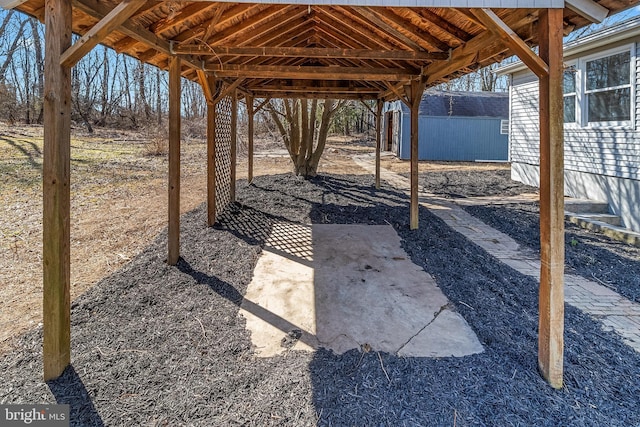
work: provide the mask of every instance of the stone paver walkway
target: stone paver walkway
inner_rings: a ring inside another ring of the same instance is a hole
[[[469,214],[453,201],[430,193],[420,192],[420,203],[441,219],[448,225],[501,261],[521,273],[539,279],[540,275],[540,261],[538,256],[530,251],[523,250],[517,242],[507,235],[496,230]],[[611,329],[621,336],[627,345],[640,352],[640,304],[632,302],[605,286],[577,275],[565,274],[565,302],[602,321],[603,327]],[[388,170],[381,169],[381,178],[400,190],[408,192],[410,180]],[[375,174],[372,158],[361,156],[355,158],[356,164]]]

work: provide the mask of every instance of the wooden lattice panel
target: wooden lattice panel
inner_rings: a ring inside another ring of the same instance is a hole
[[[229,95],[218,102],[216,106],[215,135],[216,146],[215,159],[216,177],[215,175],[216,195],[216,210],[218,217],[231,202],[231,185],[232,181],[231,156],[231,117],[232,101]]]

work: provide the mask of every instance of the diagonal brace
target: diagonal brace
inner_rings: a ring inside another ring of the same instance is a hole
[[[124,0],[112,10],[102,19],[96,24],[72,46],[61,55],[60,64],[65,67],[72,67],[93,48],[102,41],[109,34],[122,24],[147,2],[145,0]]]
[[[548,66],[540,57],[536,55],[522,39],[490,9],[471,9],[472,14],[487,27],[487,29],[500,38],[504,44],[516,54],[529,68],[536,75],[541,78],[548,76],[549,72]]]

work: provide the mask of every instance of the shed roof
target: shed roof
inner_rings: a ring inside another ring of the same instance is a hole
[[[509,115],[508,93],[492,92],[456,92],[428,90],[423,95],[419,109],[419,115],[438,116],[463,117],[493,117],[506,119]]]
[[[110,21],[114,29],[100,42],[118,51],[167,70],[169,58],[177,54],[182,60],[182,75],[193,80],[202,80],[202,76],[209,75],[255,97],[397,99],[410,80],[420,79],[429,87],[515,54],[503,40],[478,19],[479,7],[492,7],[492,13],[529,45],[537,44],[538,9],[566,5],[563,22],[565,33],[588,24],[596,13],[613,13],[636,4],[638,0],[405,0],[396,0],[392,3],[380,0],[327,0],[298,2],[281,0],[244,2],[187,1],[73,0],[73,31],[84,36],[118,10],[119,19]],[[44,21],[45,0],[26,0],[16,8]],[[24,1],[0,0],[0,5]]]

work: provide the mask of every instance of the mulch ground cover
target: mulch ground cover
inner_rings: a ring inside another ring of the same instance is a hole
[[[581,228],[569,222],[565,222],[565,262],[568,273],[578,274],[593,281],[601,283],[633,301],[640,302],[640,248],[613,240],[602,234]],[[477,206],[465,206],[464,209],[494,228],[510,236],[520,244],[538,252],[540,251],[539,228],[539,203],[513,203],[512,204]]]
[[[507,169],[485,170],[470,170],[432,171],[422,171],[419,175],[419,186],[425,191],[449,198],[460,198],[486,196],[513,196],[525,193],[536,193],[538,189],[510,179],[511,170]],[[401,174],[408,179],[410,174]]]
[[[22,335],[12,351],[0,357],[0,402],[70,403],[74,425],[91,426],[185,425],[208,426],[251,425],[393,426],[468,426],[472,425],[523,426],[640,426],[640,355],[622,343],[618,335],[602,330],[597,321],[567,305],[564,389],[552,390],[537,373],[537,282],[500,263],[423,208],[420,212],[420,230],[409,231],[408,197],[391,189],[373,191],[371,176],[326,176],[307,181],[288,175],[255,178],[253,186],[240,183],[237,204],[226,212],[219,226],[207,229],[204,205],[182,217],[182,258],[176,267],[165,265],[166,235],[162,235],[133,261],[74,301],[72,309],[72,365],[61,378],[44,385],[41,380],[41,329]],[[430,273],[485,346],[485,353],[461,358],[403,358],[374,351],[351,351],[339,356],[325,350],[310,353],[290,351],[271,359],[252,356],[251,341],[238,310],[267,232],[274,223],[286,221],[297,223],[345,223],[390,224],[397,230],[411,259]]]

